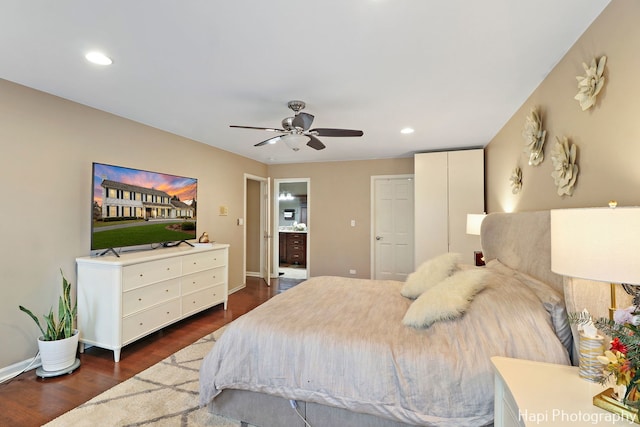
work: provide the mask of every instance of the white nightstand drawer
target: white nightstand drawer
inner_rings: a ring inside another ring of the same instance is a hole
[[[224,283],[225,277],[225,267],[220,267],[192,274],[191,274],[182,278],[182,294],[186,294],[215,285],[222,283]]]
[[[177,298],[133,315],[124,318],[122,328],[122,337],[123,345],[139,337],[146,335],[150,332],[170,323],[171,323],[180,317],[180,299]]]
[[[181,260],[177,257],[126,266],[123,269],[123,291],[132,289],[149,284],[174,278],[181,275]]]
[[[180,296],[180,279],[176,278],[170,280],[141,287],[123,293],[123,316],[127,316],[138,311],[140,311],[157,304]]]
[[[182,299],[182,309],[183,315],[202,310],[203,308],[214,305],[214,304],[223,302],[225,299],[225,285],[221,284],[213,287],[201,290],[185,296]]]
[[[182,264],[183,274],[188,274],[213,268],[220,267],[225,265],[224,251],[220,250],[213,251],[210,251],[198,254],[193,254],[183,257],[183,266]]]

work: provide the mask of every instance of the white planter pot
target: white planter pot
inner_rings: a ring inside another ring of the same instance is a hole
[[[74,335],[65,339],[53,341],[44,341],[41,336],[38,340],[38,343],[42,365],[42,369],[45,371],[57,371],[65,369],[73,365],[76,359],[76,354],[78,345],[79,335],[78,330],[74,330]]]

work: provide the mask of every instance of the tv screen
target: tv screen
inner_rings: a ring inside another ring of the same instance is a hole
[[[185,241],[196,237],[197,198],[197,179],[111,165],[93,162],[91,250],[109,249],[161,243],[167,245],[171,243]]]

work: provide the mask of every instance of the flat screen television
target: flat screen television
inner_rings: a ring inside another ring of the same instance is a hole
[[[92,202],[91,251],[104,250],[103,254],[111,251],[117,256],[116,248],[124,248],[145,245],[171,246],[196,238],[197,198],[197,179],[94,162],[92,170]]]

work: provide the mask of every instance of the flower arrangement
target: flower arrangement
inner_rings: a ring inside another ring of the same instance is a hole
[[[598,359],[603,365],[603,375],[597,380],[604,385],[613,380],[616,386],[623,386],[625,389],[620,399],[633,406],[640,406],[640,392],[638,388],[640,384],[640,309],[635,305],[627,308],[615,310],[613,320],[602,318],[593,321],[594,326],[604,334],[612,338],[609,348]],[[570,315],[570,319],[580,325],[584,325],[592,320],[587,311],[582,313]]]

